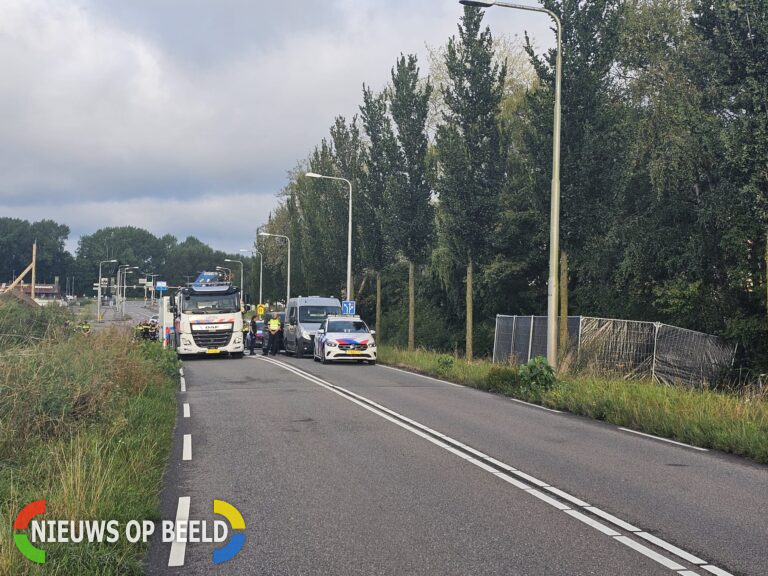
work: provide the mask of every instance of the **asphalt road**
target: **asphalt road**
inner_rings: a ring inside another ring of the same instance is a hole
[[[699,451],[632,434],[613,427],[380,366],[319,364],[280,356],[275,358],[185,360],[176,439],[162,494],[162,519],[174,519],[188,497],[190,518],[211,522],[224,519],[213,513],[214,499],[231,503],[243,516],[246,529],[229,532],[246,535],[242,549],[233,559],[214,565],[213,553],[225,543],[169,544],[154,536],[147,562],[148,573],[303,575],[391,574],[618,575],[768,574],[765,546],[768,541],[768,468],[716,453]]]

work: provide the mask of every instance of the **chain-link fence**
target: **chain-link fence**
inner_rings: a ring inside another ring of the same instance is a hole
[[[736,348],[715,336],[659,323],[572,316],[568,320],[568,343],[563,365],[572,370],[631,378],[650,378],[663,383],[705,387],[717,381],[723,372],[732,365]],[[536,356],[546,356],[546,316],[497,316],[493,362],[524,363]]]

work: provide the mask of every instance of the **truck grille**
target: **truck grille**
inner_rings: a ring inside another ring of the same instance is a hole
[[[229,344],[232,334],[231,329],[226,331],[204,332],[194,332],[193,334],[194,342],[198,347],[211,349],[224,347]]]

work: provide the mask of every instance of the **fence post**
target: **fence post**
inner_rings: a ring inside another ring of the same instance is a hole
[[[529,318],[531,318],[531,323],[529,337],[528,357],[527,361],[531,361],[532,343],[533,334],[534,328],[534,321],[535,317],[533,315]]]
[[[583,323],[583,316],[580,316],[579,319],[578,339],[577,342],[577,356],[579,355],[581,342]]]
[[[651,371],[652,381],[656,381],[655,371],[656,357],[657,344],[659,328],[661,327],[661,323],[656,322],[654,325],[654,339],[652,361],[652,367]]]
[[[510,356],[514,356],[514,351],[516,332],[516,325],[517,315],[513,315],[513,319],[512,336],[510,346]]]
[[[494,342],[493,355],[492,362],[495,363],[497,362],[497,352],[496,352],[498,340],[499,317],[497,313],[496,320],[494,338]]]

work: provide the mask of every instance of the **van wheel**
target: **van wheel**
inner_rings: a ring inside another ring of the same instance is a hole
[[[297,359],[303,358],[303,343],[299,342],[297,342],[295,355]]]

